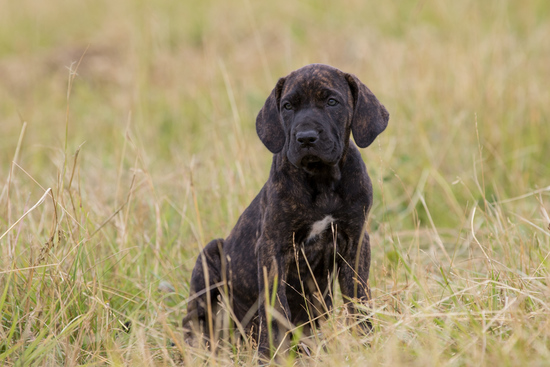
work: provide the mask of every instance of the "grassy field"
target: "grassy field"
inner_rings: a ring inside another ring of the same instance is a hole
[[[311,62],[327,63],[357,75],[387,107],[391,116],[388,128],[363,154],[376,191],[368,225],[373,253],[370,282],[373,290],[374,334],[356,336],[345,322],[340,300],[318,335],[309,340],[311,355],[292,352],[285,357],[287,366],[542,366],[550,364],[550,2],[545,0],[505,1],[271,1],[135,1],[0,0],[0,366],[98,365],[255,365],[258,359],[250,345],[223,342],[213,351],[183,343],[180,321],[185,313],[191,270],[198,253],[209,239],[226,236],[239,216],[267,179],[272,156],[255,135],[254,118],[279,77]]]

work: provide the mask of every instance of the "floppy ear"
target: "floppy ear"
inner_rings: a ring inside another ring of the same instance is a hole
[[[351,90],[354,101],[354,112],[351,125],[352,134],[357,145],[362,148],[369,146],[373,142],[377,136],[385,130],[389,120],[389,113],[368,88],[355,76],[351,74],[346,74],[345,76]]]
[[[271,152],[275,154],[281,151],[285,142],[285,136],[279,114],[279,102],[281,93],[285,80],[284,78],[280,78],[259,113],[256,119],[256,130],[260,139]]]

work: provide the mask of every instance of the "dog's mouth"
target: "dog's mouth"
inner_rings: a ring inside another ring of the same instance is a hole
[[[317,174],[329,170],[337,164],[340,159],[340,155],[337,150],[337,145],[335,144],[329,149],[322,150],[317,147],[311,147],[294,150],[293,148],[287,154],[287,156],[290,161],[295,167],[300,168],[311,174]]]
[[[319,156],[310,155],[306,155],[306,156],[302,158],[301,163],[303,165],[307,165],[309,164],[321,162],[321,158],[317,157]]]
[[[312,155],[308,155],[304,157],[303,157],[300,163],[303,168],[304,169],[309,172],[316,172],[327,166],[327,164],[321,160],[322,159],[317,156]]]

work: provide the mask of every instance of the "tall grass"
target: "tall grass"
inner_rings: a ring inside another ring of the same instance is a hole
[[[363,155],[375,187],[375,200],[368,225],[373,255],[370,281],[374,298],[372,307],[375,332],[367,336],[356,335],[346,321],[340,302],[316,335],[307,340],[309,353],[294,350],[286,355],[286,365],[546,365],[550,359],[549,255],[550,251],[550,87],[550,3],[543,1],[382,2],[349,0],[337,2],[168,1],[20,2],[0,1],[0,365],[256,365],[257,359],[253,347],[221,341],[216,351],[185,345],[179,323],[186,310],[190,272],[200,250],[209,239],[225,236],[267,178],[271,156],[255,135],[254,118],[278,78],[309,62],[325,62],[355,74],[370,87],[391,113],[389,127]]]

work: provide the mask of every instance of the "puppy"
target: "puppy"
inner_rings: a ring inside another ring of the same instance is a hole
[[[368,283],[370,260],[370,244],[365,225],[372,200],[372,184],[357,146],[365,149],[387,127],[389,113],[369,89],[355,76],[327,65],[313,64],[299,69],[279,80],[258,115],[256,125],[258,136],[273,155],[269,178],[257,196],[243,213],[227,238],[212,240],[201,252],[192,273],[188,314],[183,321],[184,328],[191,324],[208,338],[214,331],[213,317],[219,296],[225,298],[232,318],[257,340],[260,356],[267,357],[284,338],[284,332],[294,325],[312,327],[317,319],[333,307],[329,290],[333,277],[338,280],[342,294],[352,313],[360,313],[355,304],[371,299]],[[363,328],[369,330],[371,324],[365,320]],[[355,144],[349,139],[352,134]]]

